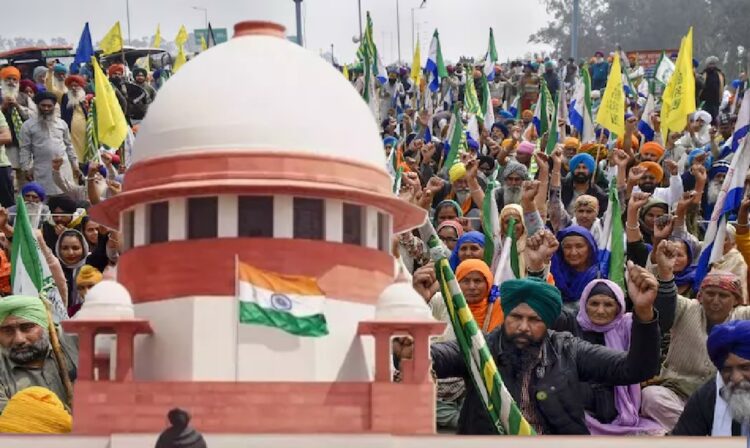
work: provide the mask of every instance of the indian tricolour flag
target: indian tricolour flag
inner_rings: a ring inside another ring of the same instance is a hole
[[[278,328],[289,333],[300,336],[323,336],[329,333],[323,310],[325,299],[314,278],[301,276],[284,275],[259,269],[243,263],[239,263],[238,270],[239,318],[240,323],[265,325]]]

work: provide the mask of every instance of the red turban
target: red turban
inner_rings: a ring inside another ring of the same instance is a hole
[[[31,80],[27,79],[24,79],[19,82],[20,90],[23,92],[30,88],[33,92],[35,95],[37,92],[37,88],[35,83]]]
[[[1,69],[0,70],[0,79],[15,78],[16,80],[20,80],[21,79],[21,75],[19,70],[15,67],[11,66],[8,66]]]
[[[65,80],[65,86],[69,88],[71,87],[71,84],[75,83],[82,87],[82,88],[86,86],[86,80],[82,76],[76,75],[69,75]]]
[[[108,69],[108,76],[112,76],[116,74],[118,74],[122,75],[125,73],[125,69],[124,65],[120,64],[112,64]]]

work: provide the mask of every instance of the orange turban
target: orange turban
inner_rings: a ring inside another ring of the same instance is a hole
[[[635,135],[631,135],[631,149],[635,151],[639,148],[639,140]],[[617,139],[615,147],[619,149],[623,149],[624,143],[624,138],[625,137],[621,136]]]
[[[564,140],[564,142],[563,146],[566,148],[575,148],[577,151],[580,147],[580,140],[574,137],[569,137]]]
[[[1,69],[0,70],[0,79],[15,78],[16,80],[20,80],[21,76],[20,71],[15,67],[12,66],[8,66]]]
[[[522,112],[522,119],[532,119],[533,117],[533,113],[531,110],[527,109]]]
[[[656,155],[657,159],[661,159],[665,152],[665,149],[659,144],[655,142],[651,141],[644,144],[641,148],[639,152],[643,154],[651,154]]]
[[[661,182],[664,176],[664,172],[661,166],[657,163],[649,161],[644,162],[640,162],[639,166],[645,168],[647,172],[654,176],[657,183]]]
[[[70,88],[71,84],[75,83],[82,87],[82,88],[86,86],[86,80],[82,76],[76,75],[69,75],[65,80],[65,86],[69,88]]]
[[[125,71],[125,69],[124,65],[120,64],[112,64],[108,69],[108,76],[112,76],[116,74],[120,74],[123,75]]]
[[[514,143],[513,139],[509,138],[507,138],[502,141],[501,145],[504,149],[509,150],[515,149],[518,145],[517,141],[514,145]]]
[[[596,159],[597,162],[607,158],[608,154],[608,151],[606,146],[602,144],[590,143],[582,145],[578,151],[578,153],[587,153]]]

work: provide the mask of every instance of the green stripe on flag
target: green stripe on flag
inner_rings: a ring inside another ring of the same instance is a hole
[[[495,200],[495,190],[496,182],[492,176],[487,184],[484,196],[484,202],[482,206],[482,229],[485,236],[485,242],[483,259],[488,266],[492,266],[493,259],[495,251],[495,247],[494,238],[498,231],[498,217],[497,204]],[[498,172],[496,167],[493,176]]]
[[[508,226],[508,237],[511,243],[510,254],[510,258],[511,268],[516,279],[517,278],[521,278],[520,273],[519,258],[515,228],[517,222],[515,216],[510,216]]]
[[[624,242],[622,236],[625,234],[621,217],[622,215],[622,210],[616,185],[616,178],[611,180],[609,191],[609,207],[612,207],[612,226],[610,250],[609,271],[608,279],[617,284],[624,292],[626,289],[624,273],[625,267],[625,253]]]
[[[264,308],[257,303],[240,301],[239,305],[240,307],[239,314],[239,319],[241,323],[250,324],[255,324],[278,328],[292,334],[300,336],[312,336],[310,337],[324,336],[329,334],[325,317],[323,314],[318,314],[301,317],[297,317],[287,312]]]

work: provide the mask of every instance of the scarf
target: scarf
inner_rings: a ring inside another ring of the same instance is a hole
[[[502,222],[511,215],[517,215],[517,222],[521,223],[523,227],[523,231],[520,235],[516,235],[516,243],[519,254],[518,261],[520,278],[525,278],[527,273],[526,268],[525,256],[523,255],[526,245],[528,236],[526,224],[523,218],[524,214],[521,206],[517,204],[509,204],[504,206],[499,215],[499,221],[502,229]],[[495,252],[493,257],[492,272],[496,272],[499,264],[503,247],[502,246],[506,239],[507,235],[500,235],[499,240],[496,244]]]
[[[688,240],[684,238],[672,238],[669,240],[681,242],[685,244],[688,261],[687,265],[681,272],[674,272],[674,279],[677,287],[688,285],[692,288],[694,287],[697,265],[694,264],[694,259],[693,248]]]
[[[502,324],[504,316],[500,304],[496,302],[497,297],[491,294],[491,290],[493,283],[493,275],[483,260],[477,259],[467,259],[459,264],[455,272],[456,278],[459,282],[471,272],[478,272],[483,275],[487,283],[487,296],[479,302],[475,303],[467,303],[479,329],[484,332],[489,332]],[[488,321],[487,316],[488,310],[490,314]]]
[[[455,201],[450,199],[446,199],[438,203],[435,209],[433,224],[437,229],[438,225],[437,220],[439,211],[446,206],[452,207],[455,211],[458,219],[464,216],[461,206]]]
[[[632,313],[625,313],[625,307],[624,293],[617,284],[605,279],[596,279],[587,284],[581,295],[580,304],[577,316],[577,322],[582,330],[600,333],[604,333],[605,346],[610,349],[618,351],[625,351],[629,350],[632,321]],[[615,405],[618,415],[611,423],[605,424],[586,413],[586,423],[592,435],[613,435],[653,433],[664,433],[664,429],[654,421],[641,417],[639,413],[641,402],[641,389],[638,383],[629,385],[614,387],[615,399]],[[600,284],[604,284],[612,291],[619,305],[619,312],[611,322],[606,325],[595,325],[590,319],[586,310],[586,305],[593,289]]]
[[[578,301],[585,287],[593,280],[600,276],[598,264],[598,249],[591,233],[583,227],[579,226],[570,226],[559,231],[557,235],[560,246],[552,258],[551,265],[551,272],[555,280],[555,285],[560,291],[564,302],[569,302]],[[590,255],[589,258],[589,265],[585,271],[579,272],[574,269],[565,261],[563,253],[563,239],[569,236],[580,236],[586,239],[589,246]]]
[[[477,231],[469,231],[471,232],[464,233],[458,240],[453,250],[449,259],[449,264],[455,273],[457,268],[461,262],[459,258],[459,252],[462,245],[466,243],[474,243],[478,244],[484,248],[485,243],[485,239],[484,234]]]

